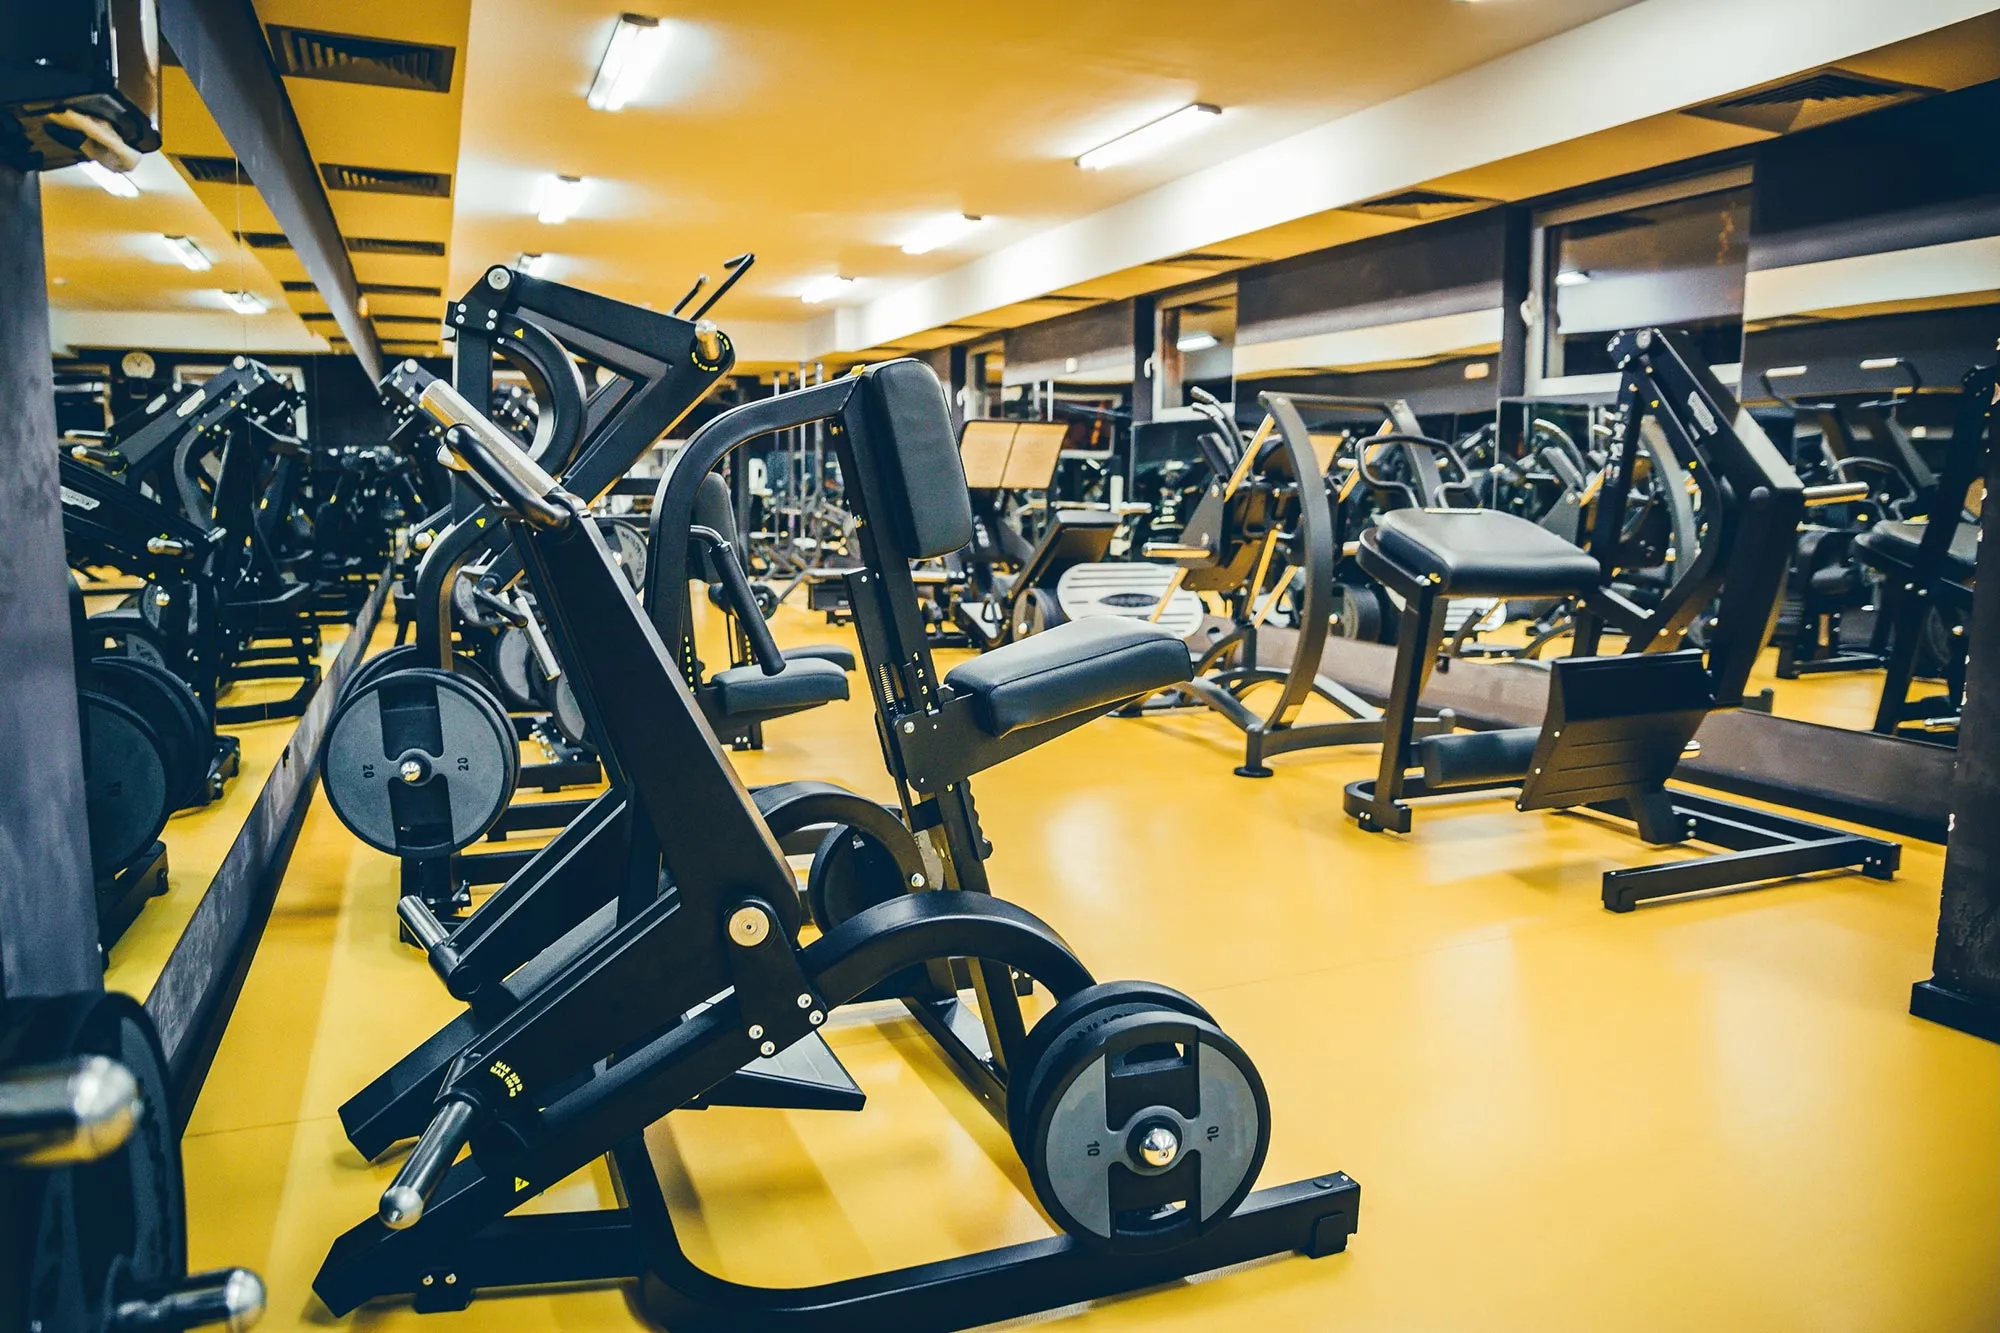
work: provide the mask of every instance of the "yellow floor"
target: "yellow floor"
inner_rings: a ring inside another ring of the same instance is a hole
[[[1058,927],[1100,977],[1148,976],[1191,991],[1254,1056],[1268,1085],[1276,1124],[1266,1183],[1344,1168],[1363,1184],[1362,1226],[1348,1253],[1315,1262],[1294,1257],[1105,1304],[1059,1321],[1076,1329],[1579,1330],[1949,1333],[2000,1328],[2000,1055],[1993,1046],[1909,1017],[1909,984],[1929,974],[1942,851],[1912,842],[1893,884],[1837,876],[1614,917],[1598,906],[1601,871],[1665,856],[1588,817],[1519,815],[1502,799],[1427,808],[1408,838],[1364,835],[1339,814],[1340,785],[1372,769],[1373,748],[1283,757],[1264,783],[1231,776],[1241,743],[1218,717],[1191,712],[1164,719],[1105,719],[976,779],[996,887]],[[270,1284],[268,1328],[611,1329],[640,1322],[619,1289],[484,1299],[463,1314],[420,1317],[388,1304],[334,1322],[309,1287],[332,1238],[371,1212],[396,1163],[364,1164],[342,1140],[337,1104],[456,1011],[415,953],[395,943],[395,866],[348,836],[320,800],[310,813],[284,890],[185,1141],[194,1264],[249,1264]],[[730,1278],[788,1284],[818,1281],[1047,1234],[1009,1145],[906,1020],[873,1011],[837,1017],[831,1039],[871,1098],[860,1115],[722,1109],[680,1116],[655,1129],[655,1147],[687,1172],[672,1201],[698,1259]],[[887,796],[865,696],[771,726],[767,752],[739,757],[746,781],[821,776]],[[777,621],[784,642],[826,641],[818,619],[787,607]],[[576,1206],[604,1197],[601,1173],[556,1190],[546,1206]]]

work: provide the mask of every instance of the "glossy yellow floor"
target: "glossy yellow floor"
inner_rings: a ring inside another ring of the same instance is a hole
[[[1893,884],[1837,876],[1613,917],[1597,903],[1601,871],[1654,858],[1624,832],[1583,817],[1522,815],[1498,799],[1429,808],[1407,838],[1361,834],[1338,813],[1341,784],[1371,769],[1373,749],[1284,757],[1264,783],[1231,776],[1239,741],[1213,715],[1101,721],[976,779],[996,887],[1056,924],[1100,977],[1153,977],[1196,994],[1256,1058],[1276,1116],[1267,1183],[1343,1168],[1363,1183],[1361,1230],[1344,1256],[1280,1260],[1066,1314],[1074,1329],[1603,1330],[1944,1333],[2000,1328],[2000,1050],[1907,1016],[1909,984],[1930,973],[1941,851],[1913,843]],[[351,839],[320,802],[309,816],[291,873],[186,1140],[194,1263],[252,1265],[271,1285],[270,1329],[328,1325],[309,1283],[334,1236],[369,1214],[395,1163],[365,1164],[343,1142],[335,1107],[455,1010],[416,954],[395,943],[393,864]],[[1046,1234],[1011,1149],[905,1019],[871,1010],[838,1017],[830,1037],[871,1099],[860,1115],[720,1110],[676,1116],[653,1132],[658,1155],[681,1166],[671,1199],[697,1258],[730,1278],[798,1285]],[[748,782],[821,775],[887,795],[864,697],[770,727],[770,749],[741,759]],[[616,1289],[485,1299],[463,1314],[421,1317],[385,1304],[339,1322],[361,1328],[616,1330],[639,1320]],[[544,1206],[579,1206],[605,1196],[596,1173],[557,1190]],[[778,627],[791,643],[830,637],[811,618],[787,608]]]

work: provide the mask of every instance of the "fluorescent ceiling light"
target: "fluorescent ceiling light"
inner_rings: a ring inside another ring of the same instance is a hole
[[[264,300],[254,293],[243,291],[220,290],[219,294],[226,305],[233,311],[242,315],[257,315],[265,312],[268,308]]]
[[[1795,378],[1802,377],[1808,373],[1808,367],[1804,365],[1793,365],[1772,368],[1764,372],[1767,378],[1776,379]]]
[[[208,255],[188,236],[163,234],[160,238],[167,253],[172,260],[195,272],[208,271],[213,265]]]
[[[808,304],[823,303],[843,293],[855,285],[856,280],[835,275],[828,275],[813,280],[805,285],[799,293],[801,301]]]
[[[1180,336],[1176,343],[1177,350],[1183,353],[1193,353],[1212,349],[1218,345],[1218,340],[1213,334],[1203,331],[1197,331]]]
[[[1866,359],[1860,362],[1860,368],[1869,371],[1885,370],[1894,368],[1901,364],[1902,358],[1893,356]]]
[[[1084,170],[1098,170],[1122,164],[1152,153],[1183,139],[1212,123],[1221,115],[1221,107],[1196,102],[1084,153],[1076,159],[1076,164]]]
[[[593,109],[615,112],[620,110],[641,90],[656,68],[664,52],[669,31],[658,19],[629,13],[620,16],[587,95],[587,104]]]
[[[546,253],[522,253],[517,260],[515,266],[519,271],[529,276],[540,277],[546,276],[549,267],[554,257]]]
[[[1558,287],[1571,287],[1586,284],[1593,280],[1593,275],[1587,271],[1579,270],[1568,270],[1557,273],[1554,284]]]
[[[918,227],[900,246],[904,253],[915,256],[924,254],[952,244],[982,226],[987,220],[984,216],[967,214],[945,214]]]
[[[123,198],[134,198],[140,194],[139,186],[128,175],[110,170],[94,160],[87,159],[79,163],[79,167],[85,177],[112,195]]]
[[[536,203],[538,221],[547,225],[560,225],[570,219],[579,210],[586,191],[586,183],[582,178],[558,175],[546,178],[539,191]]]

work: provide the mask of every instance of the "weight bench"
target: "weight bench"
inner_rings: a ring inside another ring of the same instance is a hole
[[[1710,497],[1707,549],[1684,554],[1690,572],[1653,609],[1638,608],[1609,590],[1609,571],[1592,555],[1538,524],[1497,510],[1403,510],[1389,512],[1359,539],[1360,568],[1405,599],[1378,777],[1347,786],[1343,808],[1366,831],[1411,831],[1411,798],[1518,787],[1519,810],[1590,808],[1634,821],[1641,839],[1657,846],[1694,840],[1725,848],[1721,854],[1605,873],[1601,894],[1608,910],[1628,912],[1641,901],[1851,866],[1874,878],[1891,878],[1900,861],[1900,846],[1665,786],[1710,710],[1737,705],[1783,586],[1790,542],[1806,497],[1796,476],[1677,336],[1654,333],[1618,336],[1626,420],[1598,503],[1597,541],[1617,535],[1645,417],[1651,412]],[[1548,709],[1541,727],[1431,736],[1411,744],[1417,705],[1440,648],[1446,602],[1452,598],[1578,598],[1577,655],[1553,662]],[[1719,600],[1707,652],[1673,648],[1692,619]],[[1596,643],[1606,624],[1627,634],[1628,652],[1598,657]]]

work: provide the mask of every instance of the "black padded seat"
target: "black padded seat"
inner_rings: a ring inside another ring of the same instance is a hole
[[[725,715],[734,716],[762,713],[795,711],[849,698],[848,674],[836,663],[816,658],[789,659],[785,670],[776,675],[766,675],[757,664],[729,668],[715,673],[710,680]]]
[[[948,673],[944,684],[971,697],[979,726],[994,738],[1087,711],[1101,709],[1191,678],[1191,661],[1185,642],[1147,623],[1120,617],[1094,617],[1063,624],[981,655]]]
[[[788,662],[814,660],[830,662],[847,672],[853,672],[857,666],[857,658],[852,650],[841,645],[822,644],[794,646],[782,649],[782,654]]]
[[[1440,595],[1506,597],[1563,596],[1585,592],[1601,583],[1601,567],[1592,556],[1534,522],[1498,511],[1401,509],[1384,514],[1361,539],[1362,552],[1379,556],[1401,569],[1435,580]]]
[[[1884,562],[1898,568],[1906,568],[1914,563],[1927,530],[1927,524],[1896,520],[1883,522],[1855,538],[1855,545],[1866,559],[1869,554],[1879,555]],[[1979,537],[1977,524],[1960,522],[1953,533],[1943,573],[1954,581],[1967,583],[1974,577]]]

